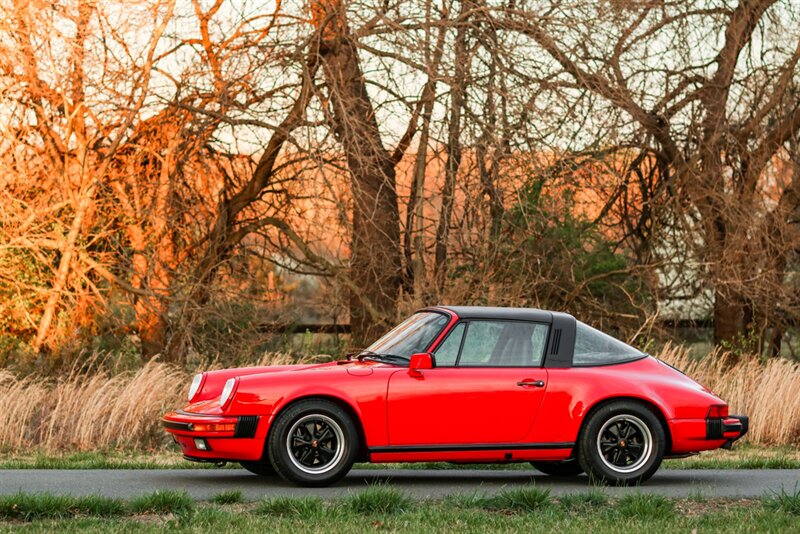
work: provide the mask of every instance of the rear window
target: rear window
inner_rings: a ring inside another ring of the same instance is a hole
[[[577,320],[573,366],[583,366],[604,365],[627,362],[642,358],[645,354],[631,346]]]

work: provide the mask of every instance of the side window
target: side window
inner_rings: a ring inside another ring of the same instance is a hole
[[[548,325],[537,323],[517,321],[488,321],[476,320],[469,323],[461,355],[458,361],[459,366],[516,367],[533,367],[541,365],[548,332]]]
[[[450,367],[455,365],[458,355],[465,328],[465,323],[458,323],[453,329],[442,343],[437,348],[434,353],[437,367]]]
[[[502,328],[502,323],[493,321],[471,321],[467,330],[466,337],[459,362],[459,366],[488,366],[495,346],[498,344]]]

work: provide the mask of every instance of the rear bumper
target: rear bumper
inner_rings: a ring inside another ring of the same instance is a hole
[[[746,434],[749,429],[749,417],[741,415],[731,415],[725,418],[715,418],[706,420],[706,434],[707,439],[718,439],[727,438],[735,440],[740,438]]]
[[[730,448],[734,442],[744,436],[749,431],[749,420],[748,416],[742,415],[729,415],[727,418],[707,419],[707,439],[725,439],[726,441],[722,447],[725,448]]]
[[[186,412],[179,410],[163,415],[161,422],[163,427],[171,435],[181,448],[185,457],[201,461],[243,460],[252,461],[261,459],[264,451],[264,444],[267,430],[272,416],[213,416]]]
[[[672,440],[672,449],[669,454],[678,455],[721,448],[729,448],[737,440],[744,436],[749,429],[749,420],[747,416],[739,415],[733,415],[723,418],[691,419],[670,420],[669,424]]]

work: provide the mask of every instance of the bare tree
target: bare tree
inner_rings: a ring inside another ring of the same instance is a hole
[[[599,97],[629,123],[616,125],[616,132],[628,129],[635,140],[629,143],[653,151],[669,171],[669,184],[663,194],[678,195],[679,220],[701,234],[695,254],[714,290],[714,341],[727,343],[753,330],[756,307],[764,313],[780,288],[767,283],[773,271],[753,259],[770,251],[755,245],[764,215],[774,209],[764,193],[765,183],[774,181],[773,163],[786,154],[787,144],[800,132],[800,107],[796,88],[800,41],[791,30],[799,14],[792,3],[773,0],[760,0],[713,6],[698,2],[644,4],[623,2],[593,4],[575,3],[565,10],[555,3],[533,2],[495,13],[495,22],[507,30],[522,33],[551,58],[565,91],[571,86]],[[794,211],[792,188],[778,184],[784,214]],[[786,222],[784,215],[767,219]],[[797,247],[791,239],[789,250]],[[770,49],[770,59],[762,52]]]
[[[126,29],[95,4],[87,2],[77,2],[59,11],[47,3],[17,2],[3,10],[2,30],[5,36],[3,74],[11,83],[13,107],[8,112],[16,148],[27,147],[29,157],[42,158],[48,165],[38,171],[58,177],[54,184],[64,195],[56,214],[64,231],[47,239],[32,239],[24,235],[18,238],[44,261],[43,248],[55,260],[47,297],[36,319],[36,334],[32,343],[35,350],[42,348],[47,342],[65,293],[94,285],[91,277],[92,265],[84,261],[95,238],[92,231],[98,193],[107,183],[114,158],[127,141],[130,129],[136,122],[149,94],[149,86],[154,66],[158,60],[157,49],[172,14],[174,3],[168,1],[141,7],[139,13],[151,18],[146,41],[137,54],[124,43]],[[87,72],[97,53],[111,61],[112,51],[121,51],[117,72],[99,81]],[[102,99],[104,94],[114,94],[117,106],[102,115],[95,113],[93,99]],[[98,26],[108,32],[107,48],[97,51],[90,33]],[[36,176],[22,176],[21,180],[35,180]],[[34,220],[39,214],[29,213]],[[60,24],[72,29],[62,30]]]
[[[469,67],[467,49],[467,38],[471,3],[464,0],[461,4],[459,14],[455,22],[456,32],[453,57],[453,78],[450,84],[450,104],[446,148],[447,155],[444,182],[441,194],[442,198],[441,207],[435,238],[435,273],[437,289],[442,290],[446,274],[449,236],[453,207],[456,181],[462,158],[461,133],[466,77]]]
[[[369,97],[355,42],[350,31],[344,4],[338,0],[312,1],[311,8],[313,22],[322,36],[323,42],[320,53],[331,105],[331,123],[344,151],[351,179],[352,203],[351,279],[359,290],[350,296],[350,323],[357,344],[374,337],[386,327],[385,321],[393,316],[402,280],[402,257],[400,249],[400,219],[396,188],[395,167],[403,153],[403,149],[393,153],[384,147],[372,102]]]
[[[270,269],[316,279],[337,315],[348,308],[356,345],[374,338],[406,308],[446,301],[517,304],[565,308],[621,332],[634,333],[674,302],[711,301],[717,343],[754,342],[780,354],[800,320],[797,282],[800,197],[797,192],[800,112],[798,9],[790,0],[704,2],[540,0],[497,4],[475,0],[274,3],[184,0],[147,2],[50,2],[0,0],[0,316],[0,328],[43,352],[118,320],[121,331],[138,334],[144,356],[186,357],[208,322],[231,302],[251,301],[260,312],[273,305],[256,289]]]

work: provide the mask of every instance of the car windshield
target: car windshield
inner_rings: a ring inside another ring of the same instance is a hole
[[[631,361],[645,356],[645,354],[631,346],[577,320],[573,365],[577,366],[588,365],[603,365]]]
[[[449,318],[444,314],[433,312],[420,312],[413,315],[387,333],[359,354],[361,356],[378,356],[385,355],[398,356],[404,359],[409,359],[414,354],[425,351],[442,331],[449,322]]]

